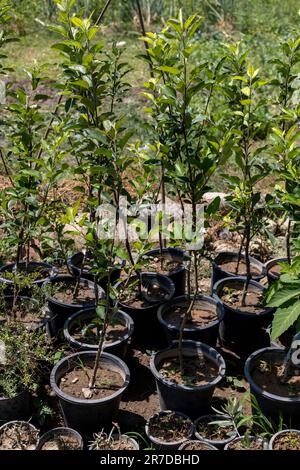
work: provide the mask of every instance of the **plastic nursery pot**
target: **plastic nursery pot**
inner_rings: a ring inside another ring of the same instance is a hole
[[[225,445],[224,450],[256,450],[267,450],[268,448],[268,443],[264,439],[252,436],[247,437],[247,443],[249,444],[243,444],[243,439],[245,439],[245,436],[241,436],[234,439],[230,442]],[[241,448],[234,448],[234,446],[238,444],[240,441],[241,443]]]
[[[205,415],[200,417],[194,422],[195,436],[198,440],[214,446],[219,449],[223,449],[226,444],[227,444],[237,437],[238,433],[235,428],[233,422],[229,416],[219,415],[213,415]],[[205,425],[209,428],[209,423],[215,422],[219,422],[221,421],[230,421],[232,424],[232,430],[228,436],[221,439],[210,439],[200,432],[199,428],[200,424]]]
[[[165,378],[160,372],[160,367],[164,362],[174,358],[178,358],[178,342],[174,342],[170,347],[156,353],[151,357],[150,366],[151,371],[155,378],[160,404],[161,410],[177,410],[186,414],[194,419],[200,415],[206,413],[210,408],[212,396],[215,388],[225,376],[225,362],[222,356],[213,348],[205,344],[193,341],[185,340],[183,343],[183,353],[185,360],[189,358],[193,360],[198,357],[204,358],[205,360],[214,364],[217,370],[215,378],[207,383],[202,385],[189,385],[177,384]]]
[[[286,355],[286,350],[275,348],[263,348],[250,355],[245,364],[244,373],[246,379],[250,385],[250,392],[254,395],[263,414],[278,424],[281,415],[284,424],[298,428],[300,425],[300,396],[296,397],[289,397],[278,395],[268,391],[254,381],[253,374],[255,369],[261,361],[268,363],[274,362],[275,360],[283,363]],[[255,414],[255,408],[251,411]]]
[[[83,450],[84,445],[82,437],[78,432],[73,429],[64,427],[59,427],[50,430],[41,436],[38,443],[36,450]]]
[[[86,301],[81,303],[67,303],[54,297],[55,295],[48,294],[47,299],[50,319],[49,320],[49,324],[52,335],[55,336],[60,329],[62,329],[67,318],[71,315],[81,310],[93,307],[95,307],[95,300]],[[42,287],[46,290],[52,286],[60,284],[66,287],[67,290],[70,285],[74,290],[77,279],[68,275],[57,275],[54,279],[46,281]],[[94,291],[95,285],[93,282],[86,279],[80,279],[80,286],[84,286],[88,287]],[[103,298],[105,294],[103,289],[99,286],[98,287],[99,298]]]
[[[28,330],[33,331],[39,329],[43,329],[45,326],[48,320],[45,314],[39,317],[37,312],[37,319],[26,320],[26,318],[18,319]],[[17,305],[21,305],[25,303],[31,304],[32,310],[33,312],[36,307],[36,312],[39,307],[38,301],[30,297],[25,297],[17,297]],[[7,318],[11,318],[11,313],[9,309],[11,309],[13,305],[14,297],[12,296],[5,296],[4,299],[5,305],[7,308]],[[0,319],[0,324],[6,321],[6,317]]]
[[[267,273],[268,283],[271,284],[280,278],[280,263],[284,262],[288,262],[288,258],[275,258],[277,259],[272,259],[268,261],[265,265],[266,271]]]
[[[88,366],[93,367],[97,353],[87,351],[73,354],[62,359],[52,370],[50,377],[50,383],[52,388],[58,397],[63,414],[66,426],[74,429],[84,434],[91,434],[97,432],[104,427],[110,426],[118,411],[119,405],[122,395],[129,385],[130,373],[126,364],[119,358],[105,352],[102,353],[100,363],[105,365],[109,370],[119,373],[123,380],[123,385],[112,394],[103,398],[89,399],[81,399],[67,394],[60,389],[59,384],[62,377],[68,372],[72,371],[74,367],[78,367],[79,360],[81,367]]]
[[[177,296],[184,295],[186,287],[186,269],[184,265],[185,252],[178,248],[170,247],[168,248],[163,248],[162,252],[164,257],[176,261],[180,263],[178,267],[171,271],[166,273],[160,271],[160,262],[157,263],[157,272],[165,275],[172,280],[175,286],[175,291],[174,295]],[[160,248],[157,249],[153,249],[146,252],[141,256],[141,259],[149,257],[160,257]]]
[[[220,327],[220,336],[223,344],[238,353],[241,357],[246,358],[254,351],[262,347],[266,347],[270,346],[270,337],[266,330],[272,321],[275,308],[262,307],[261,312],[258,313],[239,309],[231,306],[222,300],[222,295],[225,288],[232,290],[243,290],[245,278],[236,276],[218,281],[213,287],[213,296],[224,305],[224,317]],[[262,293],[267,289],[256,281],[250,281],[248,292]]]
[[[220,322],[223,320],[224,310],[221,302],[211,297],[202,295],[198,295],[194,304],[196,308],[215,314],[215,319],[202,326],[194,325],[185,326],[182,338],[202,342],[211,346],[215,346],[218,339]],[[191,300],[186,296],[180,296],[172,299],[158,308],[158,320],[164,331],[167,340],[169,344],[178,339],[179,335],[182,316],[179,317],[177,322],[170,320],[174,314],[176,306],[177,308],[183,307],[187,311],[191,302]]]
[[[222,279],[238,276],[235,272],[228,271],[222,267],[223,264],[232,262],[237,264],[238,260],[238,253],[234,252],[220,252],[212,262],[212,288],[215,283]],[[262,263],[254,257],[250,257],[252,276],[253,281],[259,281],[266,276],[266,269],[263,263]],[[241,254],[241,261],[245,263],[245,256]]]
[[[0,396],[0,422],[6,422],[14,420],[25,420],[29,418],[31,413],[30,408],[30,397],[28,391],[23,391],[14,397],[10,398],[4,398]]]
[[[27,273],[30,274],[41,271],[42,273],[41,277],[33,281],[33,284],[40,287],[47,281],[51,279],[55,278],[58,272],[56,268],[50,264],[42,262],[37,262],[29,261],[27,269]],[[6,293],[10,296],[10,293],[13,288],[14,281],[10,279],[5,278],[4,273],[12,273],[16,268],[16,263],[11,263],[0,267],[0,283],[6,284],[8,288]],[[22,273],[26,273],[26,262],[21,262],[18,269]],[[30,294],[30,288],[24,288],[20,293],[20,295],[25,295],[25,296]]]
[[[26,421],[16,420],[5,423],[0,428],[0,450],[36,450],[39,438],[39,431],[30,423]],[[14,435],[13,428],[16,426],[22,428],[24,432],[21,434],[22,432],[16,433],[16,437],[14,440]],[[4,439],[4,432],[6,435],[6,439]],[[22,440],[22,447],[20,444],[20,440]],[[8,431],[11,427],[11,432]]]
[[[269,450],[300,450],[300,431],[295,429],[285,429],[287,430],[280,431],[273,435],[269,443]],[[281,438],[286,438],[285,442],[283,443],[284,447],[284,448],[280,447],[279,442]],[[296,436],[297,442],[297,448],[295,448],[295,442],[293,442],[293,438],[294,440]],[[295,435],[293,436],[289,436],[290,434]]]
[[[207,450],[218,450],[217,447],[214,446],[206,442],[198,440],[189,440],[185,442],[177,449],[180,450],[187,450],[185,451],[192,450],[200,451],[202,450],[206,451]]]
[[[163,332],[157,318],[158,307],[164,303],[164,301],[159,301],[152,304],[143,298],[140,299],[136,302],[126,301],[126,298],[120,301],[120,309],[129,315],[133,319],[134,325],[134,331],[132,337],[132,342],[141,346],[150,348],[160,344],[163,338]],[[144,289],[149,281],[150,280],[158,279],[160,285],[163,286],[166,291],[169,298],[171,298],[174,294],[175,288],[173,282],[168,277],[154,273],[141,273],[141,282]],[[128,281],[124,280],[117,283],[114,287],[118,290],[122,290]],[[137,281],[137,276],[132,276],[129,280],[128,285],[129,287]],[[126,290],[124,294],[126,297]]]
[[[79,276],[81,271],[81,265],[83,260],[83,256],[84,256],[82,252],[78,252],[69,257],[67,261],[67,265],[74,276]],[[114,268],[111,274],[111,284],[115,284],[120,277],[121,273],[121,268]],[[90,280],[94,282],[95,275],[91,271],[91,269],[83,269],[81,277]],[[107,288],[108,276],[105,276],[99,279],[98,283],[105,291]],[[124,264],[125,266],[125,261],[121,263],[123,268]]]
[[[156,449],[161,450],[175,450],[179,448],[179,446],[192,437],[194,430],[193,422],[191,420],[187,415],[181,412],[177,411],[165,410],[166,411],[161,411],[155,414],[149,418],[145,426],[145,431],[146,435]],[[154,421],[158,421],[169,415],[176,415],[172,419],[172,423],[174,419],[179,419],[184,421],[187,423],[187,427],[186,436],[177,439],[172,441],[165,440],[158,437],[154,436],[151,427]]]
[[[64,327],[64,337],[72,347],[82,351],[94,351],[98,349],[98,344],[99,340],[94,342],[95,344],[74,338],[74,331],[77,326],[83,327],[83,326],[93,322],[93,321],[97,316],[94,308],[80,311],[74,314],[66,320]],[[125,331],[121,333],[119,338],[104,343],[104,350],[121,358],[124,358],[126,354],[128,342],[134,330],[134,323],[130,316],[124,312],[118,311],[115,318],[122,325],[126,327]]]

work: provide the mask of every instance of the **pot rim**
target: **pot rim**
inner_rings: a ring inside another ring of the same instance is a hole
[[[122,394],[127,388],[129,384],[130,380],[130,372],[128,366],[118,357],[106,352],[102,352],[101,357],[109,360],[115,364],[123,371],[125,376],[123,385],[115,392],[106,397],[97,399],[80,399],[67,394],[60,389],[56,382],[56,375],[59,370],[64,363],[75,358],[76,357],[80,356],[84,358],[84,356],[96,356],[96,351],[82,351],[67,356],[62,359],[55,365],[50,374],[50,384],[55,393],[59,399],[62,399],[67,402],[79,405],[93,405],[101,403],[101,402],[110,401]],[[70,368],[66,370],[72,370],[71,366]]]
[[[40,279],[33,281],[33,285],[34,284],[38,283],[43,285],[46,282],[50,281],[50,280],[55,278],[58,274],[58,269],[54,266],[49,263],[40,261],[40,262],[35,261],[31,261],[30,260],[29,265],[44,267],[49,269],[49,274],[46,278]],[[16,263],[9,263],[0,267],[0,282],[7,283],[5,284],[13,285],[14,281],[10,279],[6,279],[5,277],[1,277],[1,273],[8,271],[9,271],[9,268],[15,266]],[[20,262],[20,266],[25,265],[27,265],[26,264],[25,260],[24,262]]]
[[[176,257],[176,251],[177,253],[177,257],[182,257],[182,264],[172,271],[170,271],[166,274],[163,275],[168,276],[176,274],[186,270],[186,268],[184,264],[184,256],[185,256],[187,252],[181,248],[177,247],[167,247],[162,249],[162,253],[165,254],[169,253],[171,256]],[[139,259],[145,258],[155,254],[160,254],[160,249],[158,248],[154,248],[147,251],[140,256]]]
[[[234,258],[238,258],[239,255],[238,252],[226,251],[220,251],[212,261],[212,266],[217,267],[223,271],[228,277],[232,277],[235,276],[234,273],[229,272],[222,268],[222,265],[219,265],[217,261],[219,256],[226,255],[230,258],[230,257]],[[249,257],[251,263],[254,266],[259,266],[261,270],[261,273],[253,276],[253,280],[260,279],[261,279],[266,276],[267,272],[264,264],[253,256]],[[245,254],[241,254],[241,259],[245,258]]]
[[[179,445],[183,443],[187,440],[193,435],[194,431],[194,426],[193,422],[189,416],[184,413],[174,410],[160,410],[152,415],[147,421],[145,425],[145,432],[147,436],[155,445],[159,445],[172,446]],[[179,439],[181,440],[171,441],[166,441],[160,440],[157,438],[151,435],[149,427],[152,419],[158,416],[167,415],[172,414],[170,413],[174,413],[190,422],[190,431],[188,437],[184,438]]]
[[[56,427],[47,431],[43,434],[41,436],[39,439],[37,446],[37,450],[41,450],[41,446],[49,440],[48,437],[52,438],[50,437],[53,435],[61,433],[65,433],[66,435],[71,434],[76,437],[80,445],[80,449],[83,449],[84,443],[81,434],[77,431],[72,428],[64,426],[62,427]]]
[[[277,352],[283,355],[286,355],[286,350],[274,347],[265,347],[267,348],[262,348],[252,353],[247,359],[245,363],[244,370],[244,374],[247,381],[250,385],[250,388],[254,390],[254,392],[263,396],[263,397],[276,402],[293,403],[300,403],[300,397],[285,397],[278,395],[272,393],[265,390],[257,384],[254,381],[252,377],[252,368],[251,370],[252,361],[260,355],[264,353],[273,352]]]
[[[269,449],[274,451],[273,446],[275,440],[279,435],[291,432],[294,432],[300,435],[300,430],[294,429],[287,429],[279,431],[272,436],[269,442]]]

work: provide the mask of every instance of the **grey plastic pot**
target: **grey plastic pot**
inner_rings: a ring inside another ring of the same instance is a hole
[[[39,432],[37,428],[30,423],[26,421],[18,420],[12,420],[14,421],[10,421],[4,424],[0,427],[0,435],[1,437],[1,433],[5,430],[5,428],[16,425],[17,424],[25,426],[32,431],[36,433],[36,438],[34,443],[33,441],[33,444],[34,448],[29,450],[36,450],[36,448],[38,444],[39,436]],[[16,449],[6,449],[9,450],[18,450]],[[17,449],[20,450],[25,450],[23,449]]]
[[[74,327],[79,323],[82,322],[88,323],[97,317],[96,313],[94,308],[90,309],[82,310],[74,314],[67,319],[64,326],[64,336],[70,345],[72,347],[81,351],[96,351],[98,348],[98,344],[92,344],[77,340],[73,336]],[[122,336],[122,338],[113,342],[104,342],[104,351],[122,358],[124,358],[126,354],[128,342],[134,330],[134,323],[130,316],[124,312],[118,311],[115,318],[119,320],[122,325],[126,326],[126,332]]]
[[[274,434],[269,442],[269,450],[276,450],[278,449],[274,449],[274,445],[277,438],[282,436],[285,434],[293,432],[294,433],[298,434],[298,435],[300,439],[300,431],[296,429],[287,429],[276,433],[277,434]],[[294,450],[292,449],[287,449],[290,450]]]
[[[205,326],[185,327],[183,333],[183,339],[192,340],[202,342],[211,346],[215,346],[219,335],[219,327],[224,315],[224,311],[222,303],[215,299],[204,295],[197,295],[196,300],[196,305],[200,305],[207,310],[211,310],[217,314],[217,319]],[[158,310],[158,320],[164,331],[167,340],[170,345],[173,341],[179,338],[180,327],[173,325],[165,318],[167,313],[171,311],[176,306],[184,306],[189,307],[191,300],[186,296],[180,296],[172,299],[168,302],[160,306]]]
[[[234,424],[230,417],[229,416],[219,415],[214,415],[210,414],[208,415],[204,415],[200,417],[194,422],[195,436],[198,440],[214,446],[219,449],[223,449],[225,445],[232,441],[233,440],[237,437],[238,433],[235,429],[235,432],[234,430],[232,436],[222,440],[215,440],[209,439],[203,436],[198,430],[198,425],[202,422],[207,423],[217,421],[224,421],[231,420],[233,425]]]
[[[50,430],[42,435],[39,440],[36,451],[37,450],[44,450],[43,447],[47,442],[58,436],[66,436],[74,438],[77,441],[78,445],[78,449],[75,450],[83,450],[84,445],[82,437],[78,432],[73,429],[65,427],[59,427]],[[63,449],[66,450],[74,450],[72,449]]]
[[[173,258],[183,263],[173,271],[165,275],[172,280],[175,286],[175,296],[180,296],[185,294],[186,282],[186,269],[184,264],[185,252],[181,249],[173,247],[169,247],[167,248],[163,248],[162,253],[166,256]],[[141,257],[143,260],[143,258],[159,256],[160,254],[160,249],[153,249],[144,253]],[[157,272],[159,273],[159,269]]]
[[[269,284],[271,284],[277,280],[279,279],[280,275],[279,273],[272,273],[271,271],[273,267],[278,265],[283,262],[288,262],[288,259],[286,258],[275,258],[277,259],[272,259],[265,263],[266,273],[267,271],[267,276]]]
[[[186,447],[190,444],[200,445],[204,447],[204,449],[197,449],[197,452],[202,450],[206,451],[207,450],[219,450],[214,446],[206,442],[198,440],[189,440],[185,442],[177,449],[180,450],[186,450]]]
[[[281,414],[283,421],[283,423],[290,427],[300,427],[300,397],[285,397],[274,394],[265,390],[254,381],[252,374],[254,368],[258,365],[261,360],[268,361],[278,360],[283,361],[286,355],[286,350],[271,347],[267,348],[263,348],[250,355],[245,364],[244,373],[246,379],[250,385],[250,392],[254,395],[263,414],[278,424]],[[255,414],[255,408],[251,411]]]
[[[91,302],[86,302],[79,304],[69,304],[62,301],[49,294],[47,297],[47,299],[50,315],[49,324],[53,337],[57,334],[59,330],[63,328],[66,320],[69,316],[81,310],[90,308],[95,307],[95,301]],[[44,283],[43,288],[47,291],[50,285],[60,284],[68,286],[71,285],[75,287],[76,280],[77,279],[69,275],[59,275],[52,279],[49,280]],[[82,278],[80,281],[80,285],[84,285],[94,289],[95,285],[93,282]],[[105,297],[105,293],[103,289],[98,285],[98,294],[100,299]]]
[[[275,308],[262,307],[261,313],[252,313],[235,308],[222,301],[222,297],[223,289],[225,288],[242,290],[245,283],[245,277],[236,276],[219,280],[213,287],[213,296],[224,305],[224,315],[223,320],[220,326],[220,336],[223,344],[236,352],[245,359],[254,351],[262,347],[270,346],[270,337],[266,330],[272,321]],[[263,292],[267,289],[256,281],[251,280],[247,291],[259,292]]]
[[[31,413],[30,410],[30,397],[28,391],[23,391],[12,398],[4,398],[0,397],[0,423],[7,422],[14,420],[25,420],[29,418]]]
[[[222,268],[222,263],[229,262],[238,262],[238,253],[234,252],[220,252],[215,258],[212,262],[213,273],[212,276],[212,288],[215,283],[222,279],[232,277],[236,277],[237,275]],[[250,257],[251,265],[259,269],[259,274],[254,274],[252,278],[256,281],[260,281],[264,277],[266,276],[266,269],[263,263],[262,263],[254,257]],[[243,254],[240,259],[245,262],[245,257]]]
[[[178,356],[178,342],[174,342],[170,347],[156,353],[151,357],[150,366],[151,371],[155,378],[160,402],[160,406],[162,410],[177,410],[195,419],[200,415],[209,411],[212,397],[215,387],[219,384],[224,377],[226,368],[224,359],[215,349],[205,344],[188,340],[183,341],[183,353],[185,357],[194,357],[199,355],[203,355],[217,366],[218,370],[216,378],[207,384],[196,386],[179,385],[164,378],[159,372],[160,364],[164,361]]]
[[[249,436],[250,441],[253,441],[258,440],[262,445],[263,443],[263,449],[261,450],[267,450],[268,447],[268,443],[264,439],[255,437],[253,436]],[[224,450],[234,450],[229,447],[235,442],[242,440],[244,436],[242,436],[234,439],[230,442],[225,445]],[[247,450],[252,450],[250,449],[244,449]]]
[[[52,370],[50,377],[50,383],[52,388],[58,397],[63,414],[66,426],[74,429],[84,434],[91,434],[98,431],[104,427],[110,426],[118,411],[119,405],[122,395],[129,385],[130,377],[130,373],[126,364],[119,358],[113,355],[103,352],[101,356],[101,361],[107,367],[120,374],[124,381],[123,385],[115,392],[107,397],[96,399],[81,399],[68,395],[59,388],[60,379],[69,371],[78,365],[78,358],[81,364],[93,367],[96,356],[96,352],[91,352],[87,351],[73,354],[62,359]]]
[[[145,427],[145,431],[146,435],[151,442],[157,450],[175,450],[179,448],[179,446],[192,437],[194,430],[194,426],[191,420],[187,415],[183,413],[178,411],[165,410],[154,414],[150,417],[146,423]],[[170,413],[175,413],[179,417],[187,421],[190,425],[190,429],[186,437],[181,439],[177,441],[172,441],[170,442],[161,440],[155,437],[151,433],[151,422],[154,418],[158,418],[167,415],[172,414]]]

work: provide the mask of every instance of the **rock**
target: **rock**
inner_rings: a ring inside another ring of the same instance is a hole
[[[72,384],[74,384],[78,382],[79,378],[77,377],[76,377],[72,380]]]
[[[89,399],[92,397],[93,393],[89,388],[82,388],[82,392],[84,396],[84,398]]]

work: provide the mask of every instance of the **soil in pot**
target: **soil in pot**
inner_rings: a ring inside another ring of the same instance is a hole
[[[198,305],[196,300],[193,308],[190,313],[190,315],[185,324],[185,328],[195,328],[205,326],[217,320],[218,316],[216,308],[214,312],[212,309],[206,309],[200,302]],[[188,303],[187,305],[174,305],[168,310],[164,312],[164,320],[168,322],[171,325],[180,328],[183,318],[187,311],[189,307]]]
[[[256,451],[265,450],[265,443],[262,439],[258,438],[249,437],[243,436],[243,437],[235,439],[226,446],[227,450],[231,450],[240,451],[244,450],[249,451],[250,450]]]
[[[236,435],[235,430],[234,423],[230,424],[230,417],[223,419],[219,416],[215,416],[211,416],[203,417],[203,419],[199,420],[195,431],[202,437],[207,440],[212,441],[225,441],[230,438],[234,435]]]
[[[286,381],[282,381],[284,373],[284,356],[280,357],[275,355],[273,358],[268,355],[268,360],[260,360],[258,364],[253,368],[252,373],[253,381],[264,390],[275,395],[286,397],[300,397],[300,376],[293,375],[288,377]]]
[[[3,305],[0,312],[0,322],[5,321],[12,319],[22,323],[26,328],[33,329],[37,328],[41,323],[45,315],[42,309],[38,307],[38,302],[33,299],[25,297],[19,297],[16,302],[13,309],[13,296],[8,296],[3,299]]]
[[[100,336],[101,328],[97,323],[97,318],[95,318],[95,321],[86,319],[75,324],[71,332],[72,337],[76,340],[83,343],[94,345],[98,344]],[[111,343],[123,339],[128,330],[126,325],[122,324],[118,319],[112,319],[109,324],[106,331],[105,343]]]
[[[143,257],[143,266],[141,267],[142,271],[149,272],[154,272],[166,275],[170,274],[181,268],[183,264],[181,259],[174,256],[168,253],[164,253],[163,255],[157,254],[159,255],[152,256],[148,255]]]
[[[244,276],[246,276],[247,272],[247,269],[245,261],[241,260],[238,269],[237,268],[237,261],[225,261],[218,265],[225,271],[231,273],[235,275]],[[261,274],[261,271],[255,266],[251,264],[251,276],[253,277],[257,276]]]
[[[90,366],[78,363],[78,366],[67,372],[61,379],[58,387],[66,394],[79,399],[101,399],[112,395],[124,385],[124,381],[119,373],[111,370],[100,363],[96,376],[95,386],[92,391],[88,388],[93,372],[93,368]]]
[[[141,291],[139,286],[139,282],[136,278],[127,284],[126,289],[124,285],[120,289],[120,298],[121,303],[129,307],[137,309],[146,308],[152,305],[144,296],[144,286]],[[163,303],[166,299],[166,293],[165,289],[156,286],[148,291],[148,296],[154,298],[156,303]]]
[[[149,421],[149,434],[158,441],[167,442],[176,442],[188,439],[191,434],[191,421],[181,416],[175,412],[154,415]]]
[[[48,451],[49,450],[57,451],[62,450],[60,451],[77,450],[81,450],[81,445],[78,441],[75,436],[64,434],[59,435],[54,435],[51,437],[45,442],[42,445],[39,449],[40,450]]]
[[[12,422],[8,423],[0,428],[0,450],[35,450],[37,444],[39,431],[37,429],[25,422]]]
[[[249,290],[246,295],[246,305],[244,306],[241,305],[241,302],[243,294],[243,289],[231,289],[227,287],[224,287],[220,296],[222,302],[231,307],[240,311],[249,313],[258,314],[262,312],[265,308],[263,304],[264,296],[264,292],[251,291]]]
[[[159,373],[167,380],[180,385],[191,386],[201,386],[206,385],[215,379],[219,372],[218,366],[204,355],[197,355],[190,357],[192,356],[183,357],[184,369],[184,374],[181,373],[180,365],[180,361],[178,356],[166,359],[159,364]]]
[[[110,436],[104,433],[99,433],[94,436],[95,440],[89,447],[90,450],[121,450],[128,451],[137,450],[137,446],[136,442],[132,439],[125,435],[115,436],[116,435]]]
[[[217,450],[217,449],[203,442],[197,441],[189,441],[181,446],[180,449],[181,450],[186,450],[190,451],[197,450],[205,450],[203,451],[210,450]]]
[[[56,282],[54,288],[54,292],[52,293],[52,297],[57,300],[64,303],[69,305],[73,305],[94,304],[95,302],[95,293],[94,289],[87,284],[80,284],[75,297],[74,294],[76,283],[76,278],[74,281],[66,283],[62,282]]]
[[[300,434],[294,431],[288,431],[280,434],[275,438],[272,446],[273,450],[300,450]]]

